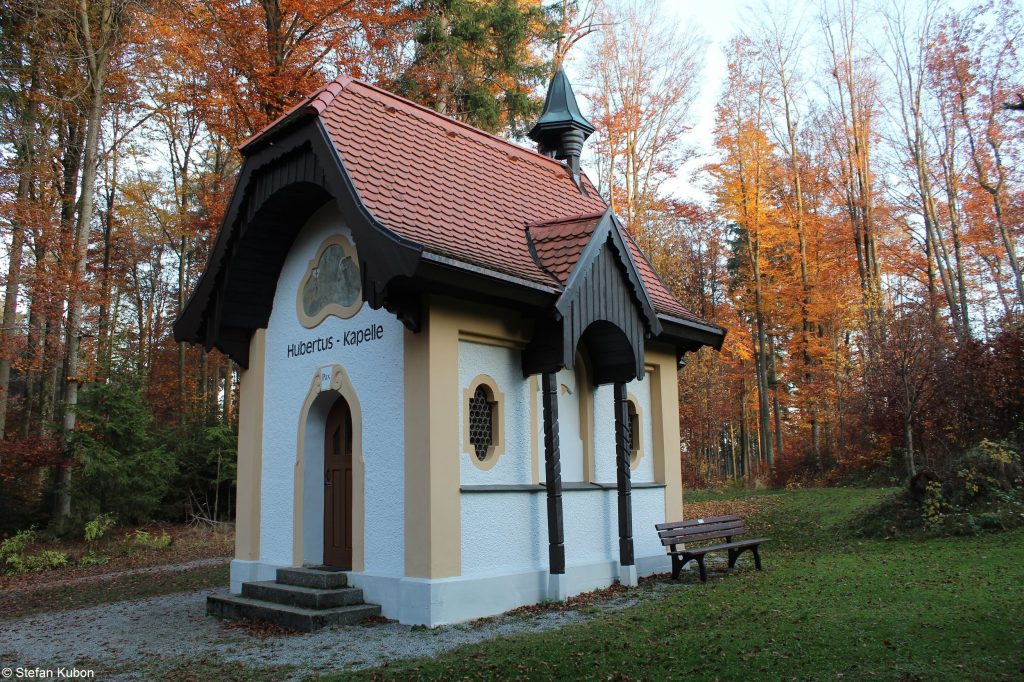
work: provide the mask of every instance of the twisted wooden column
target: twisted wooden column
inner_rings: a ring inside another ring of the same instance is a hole
[[[547,491],[547,521],[549,544],[549,570],[551,574],[565,574],[565,562],[562,499],[562,488],[558,428],[557,385],[555,373],[543,373],[542,384],[542,397],[544,428],[545,466],[545,479]]]
[[[614,385],[614,397],[616,460],[618,503],[618,518],[620,566],[632,566],[634,562],[634,551],[632,533],[631,488],[630,470],[631,430],[632,426],[629,417],[626,384],[617,381]]]

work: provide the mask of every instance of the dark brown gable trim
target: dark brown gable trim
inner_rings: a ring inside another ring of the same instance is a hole
[[[574,366],[576,351],[582,341],[592,360],[592,379],[595,384],[624,382],[643,377],[645,340],[662,334],[662,326],[632,258],[619,224],[610,209],[599,221],[571,272],[550,316],[537,321],[534,337],[522,356],[524,374],[547,373]]]
[[[282,134],[247,157],[203,275],[174,327],[175,340],[202,343],[207,350],[216,347],[247,368],[249,340],[253,331],[267,326],[281,269],[297,233],[313,213],[333,198],[351,230],[359,252],[364,300],[374,309],[385,306],[387,286],[395,279],[413,275],[423,247],[399,236],[378,222],[361,203],[354,184],[318,118]],[[399,316],[407,326],[418,328],[417,306],[401,306]]]
[[[612,242],[615,254],[631,290],[632,296],[642,315],[648,336],[656,336],[661,333],[661,326],[649,295],[633,260],[629,249],[620,230],[624,229],[612,210],[608,209],[594,230],[587,245],[583,250],[566,283],[564,292],[556,304],[556,308],[561,315],[565,316],[582,281],[586,278],[608,242]]]

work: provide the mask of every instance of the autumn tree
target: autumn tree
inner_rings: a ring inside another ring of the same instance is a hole
[[[773,437],[769,390],[774,354],[770,341],[767,282],[771,275],[766,268],[780,242],[778,206],[772,195],[771,178],[778,174],[776,151],[765,133],[768,128],[767,82],[768,76],[765,61],[757,59],[752,41],[736,37],[730,44],[728,73],[726,91],[718,107],[715,135],[717,144],[726,157],[712,169],[718,182],[717,201],[723,214],[732,225],[731,279],[737,307],[752,324],[752,335],[757,383],[760,449],[768,466],[773,467],[778,441]]]
[[[394,74],[399,65],[410,13],[402,3],[391,0],[263,0],[259,2],[233,3],[222,0],[164,0],[150,27],[155,37],[165,45],[164,66],[174,68],[174,73],[187,75],[187,93],[203,111],[204,120],[213,134],[224,138],[234,147],[333,77],[342,73],[372,80],[385,79]]]
[[[599,39],[591,43],[585,66],[586,97],[590,104],[589,118],[598,130],[590,142],[597,158],[600,188],[612,207],[624,220],[645,250],[655,253],[658,240],[650,230],[655,214],[661,209],[665,182],[677,172],[692,152],[684,143],[684,135],[692,122],[692,107],[697,94],[706,42],[694,29],[682,31],[669,20],[657,4],[649,1],[630,0],[607,4],[599,15],[602,26]]]
[[[853,239],[862,295],[862,305],[868,329],[875,329],[882,303],[882,268],[879,256],[879,245],[882,229],[877,212],[878,184],[873,152],[877,139],[878,79],[870,65],[870,57],[859,49],[861,32],[865,30],[862,5],[852,0],[835,0],[822,15],[822,32],[825,44],[826,66],[831,75],[832,86],[828,91],[828,126],[835,163],[834,187],[840,204],[845,211]]]
[[[876,396],[887,398],[889,403],[896,406],[902,425],[904,458],[908,479],[916,474],[914,428],[922,412],[943,387],[944,379],[939,369],[944,365],[943,358],[948,348],[943,327],[934,317],[927,306],[910,303],[894,308],[888,313],[891,317],[886,326],[888,333],[880,347],[876,372],[872,373],[873,391]]]
[[[981,6],[963,16],[953,13],[946,18],[937,38],[941,45],[940,53],[933,63],[936,79],[952,94],[953,114],[966,141],[974,184],[979,195],[985,197],[984,213],[979,216],[1003,251],[999,258],[1009,267],[1010,288],[1016,296],[1017,305],[1024,306],[1024,277],[1019,253],[1020,221],[1013,218],[1011,194],[1012,162],[1021,158],[1020,142],[1024,128],[1018,117],[1008,117],[1002,105],[1016,92],[1021,91],[1018,42],[1024,30],[1024,19],[1019,8],[1012,2],[998,2],[992,17]],[[996,287],[1004,286],[996,267]]]

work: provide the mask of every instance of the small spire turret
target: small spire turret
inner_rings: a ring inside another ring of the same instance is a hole
[[[559,68],[552,79],[547,93],[543,113],[529,133],[529,137],[537,143],[539,152],[548,156],[566,161],[574,178],[578,178],[580,170],[580,157],[585,140],[595,131],[594,127],[581,113],[570,83],[563,70]]]

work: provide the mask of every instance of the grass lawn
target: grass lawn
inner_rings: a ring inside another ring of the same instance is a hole
[[[754,530],[774,538],[762,551],[766,571],[754,572],[747,554],[740,562],[743,567],[731,575],[716,574],[703,586],[692,573],[683,579],[694,586],[585,623],[546,632],[493,640],[455,650],[438,658],[403,661],[354,674],[346,672],[334,679],[671,679],[922,679],[1018,680],[1024,677],[1024,529],[975,537],[908,541],[852,540],[845,528],[851,515],[888,492],[861,488],[759,493],[778,500],[751,519]],[[743,500],[750,493],[703,493],[686,497],[695,506],[732,498]]]

